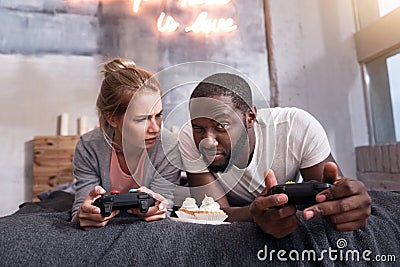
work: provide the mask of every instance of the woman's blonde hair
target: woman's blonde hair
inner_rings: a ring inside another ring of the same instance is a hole
[[[149,72],[136,66],[135,62],[131,60],[123,58],[116,58],[105,63],[103,67],[104,78],[102,82],[101,88],[98,96],[96,105],[98,114],[100,127],[107,141],[111,144],[114,133],[113,127],[108,123],[107,118],[111,118],[114,116],[122,116],[126,111],[131,99],[136,92],[147,89],[159,92],[161,89],[159,81]]]

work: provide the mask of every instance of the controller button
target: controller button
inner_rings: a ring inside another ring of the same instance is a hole
[[[149,209],[147,201],[143,200],[140,200],[140,210],[142,213],[146,213],[148,210]]]
[[[104,206],[104,213],[106,217],[110,216],[112,211],[112,205],[108,203],[105,203]]]
[[[130,188],[129,193],[136,193],[137,191],[137,189],[131,189]]]
[[[143,193],[145,194],[138,194],[137,198],[138,196],[138,199],[147,199],[148,197],[147,193]]]
[[[118,190],[111,190],[110,193],[112,195],[116,195],[120,194],[120,191]]]

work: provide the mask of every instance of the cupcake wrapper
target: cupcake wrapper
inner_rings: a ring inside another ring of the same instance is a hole
[[[175,212],[178,217],[178,218],[191,219],[195,219],[195,216],[182,211],[175,211]]]
[[[195,213],[194,216],[197,219],[211,221],[219,221],[221,222],[225,220],[225,219],[229,217],[225,214],[213,214],[199,213]]]

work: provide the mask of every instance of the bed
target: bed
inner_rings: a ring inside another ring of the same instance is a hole
[[[0,266],[133,266],[245,266],[285,265],[296,266],[398,266],[400,259],[400,215],[399,210],[400,192],[374,191],[369,192],[373,200],[372,213],[367,227],[353,232],[335,232],[323,219],[318,218],[302,223],[296,231],[283,239],[275,239],[261,232],[255,224],[247,222],[239,222],[218,225],[196,224],[167,219],[149,223],[130,218],[117,218],[104,228],[87,231],[81,230],[78,225],[70,222],[73,194],[55,190],[45,201],[23,203],[15,214],[0,218]]]

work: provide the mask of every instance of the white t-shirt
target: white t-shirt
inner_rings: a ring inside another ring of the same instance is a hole
[[[258,195],[262,192],[265,187],[264,176],[265,171],[271,169],[274,171],[278,184],[286,182],[291,180],[295,180],[299,170],[316,165],[327,158],[331,152],[327,136],[322,126],[312,115],[305,111],[297,108],[278,108],[261,109],[257,111],[257,123],[255,123],[255,133],[256,139],[255,148],[252,160],[246,169],[240,169],[234,166],[223,172],[214,173],[217,180],[227,194],[227,198],[232,206],[242,206],[250,204],[254,199]],[[194,173],[201,173],[208,172],[207,166],[193,141],[192,128],[189,122],[183,128],[179,135],[179,145],[185,170]]]

